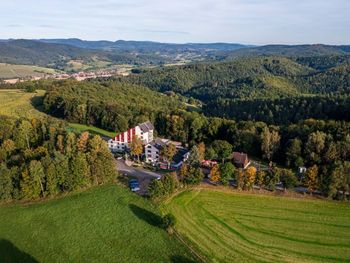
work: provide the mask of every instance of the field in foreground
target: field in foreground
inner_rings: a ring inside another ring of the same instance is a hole
[[[17,117],[38,118],[46,115],[45,114],[36,109],[33,105],[38,104],[40,107],[41,100],[41,96],[43,96],[45,92],[40,90],[35,93],[28,93],[24,91],[20,90],[0,90],[0,115],[10,116]]]
[[[36,76],[40,77],[45,75],[46,74],[54,74],[55,70],[53,69],[34,66],[28,65],[16,65],[10,64],[0,63],[0,78],[5,78],[3,79],[12,78],[21,78],[31,76]]]
[[[146,200],[118,186],[108,185],[92,189],[86,192],[69,196],[64,198],[26,206],[22,205],[0,205],[0,262],[133,262],[192,262],[186,248],[174,238],[169,236],[164,230],[159,227],[160,219],[159,211]]]
[[[177,217],[177,229],[183,235],[204,255],[210,260],[216,262],[350,262],[350,204],[324,201],[296,199],[235,193],[228,193],[211,190],[197,190],[182,193],[172,199],[167,208]]]

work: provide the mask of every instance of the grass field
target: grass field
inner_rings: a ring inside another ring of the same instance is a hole
[[[0,115],[11,116],[16,117],[39,118],[47,115],[37,109],[41,107],[41,99],[45,92],[40,90],[35,93],[28,93],[21,90],[0,90]],[[74,130],[78,132],[88,131],[89,133],[112,138],[115,137],[116,133],[107,131],[93,126],[82,125],[82,124],[69,123],[69,126]]]
[[[16,65],[10,64],[0,63],[0,78],[6,79],[17,78],[21,78],[31,76],[42,76],[46,74],[51,74],[55,73],[55,70],[53,69],[46,68],[28,65]]]
[[[41,102],[41,97],[44,95],[45,91],[37,91],[37,93],[29,93],[19,90],[0,90],[0,115],[18,117],[39,118],[46,115],[38,110],[34,106],[36,103],[39,107]]]
[[[114,132],[110,132],[93,126],[89,126],[81,124],[71,123],[69,123],[69,126],[74,130],[80,133],[86,131],[87,131],[91,134],[97,134],[95,135],[105,136],[110,138],[114,138],[116,135],[116,133]]]
[[[128,190],[115,185],[108,185],[88,190],[83,193],[69,196],[64,198],[31,205],[0,205],[0,262],[138,262],[191,262],[191,256],[185,247],[176,239],[168,235],[164,230],[159,227],[160,219],[159,211],[146,200],[132,193]]]
[[[177,218],[177,230],[199,251],[211,261],[216,262],[350,262],[350,204],[326,201],[295,199],[280,197],[223,192],[202,189],[184,192],[173,198],[167,207]]]

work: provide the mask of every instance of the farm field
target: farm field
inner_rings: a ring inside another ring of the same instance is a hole
[[[266,196],[224,192],[213,190],[196,189],[182,193],[172,199],[166,208],[174,214],[177,219],[177,230],[199,251],[210,261],[217,262],[350,262],[350,204],[327,201],[296,199],[282,197]]]
[[[91,189],[82,193],[68,196],[63,198],[30,205],[0,205],[0,262],[147,262],[192,262],[191,256],[185,247],[176,239],[168,235],[165,230],[160,228],[160,213],[151,203],[119,186],[113,185],[108,185]]]
[[[16,65],[10,64],[0,63],[0,79],[23,78],[23,77],[36,76],[40,77],[45,75],[46,74],[54,74],[56,71],[53,69],[35,66],[27,65]]]
[[[28,93],[24,91],[20,90],[0,90],[0,115],[11,116],[16,117],[39,118],[45,116],[45,114],[36,109],[32,104],[38,104],[39,106],[41,100],[41,96],[43,96],[45,92],[40,90],[35,93]]]

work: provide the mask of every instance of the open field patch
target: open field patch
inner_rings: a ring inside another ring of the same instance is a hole
[[[45,116],[45,113],[40,112],[34,105],[40,106],[41,102],[41,99],[45,92],[40,90],[35,93],[28,93],[24,91],[20,90],[0,90],[0,115],[16,117],[39,118]]]
[[[41,77],[47,74],[54,74],[56,71],[53,69],[35,66],[27,65],[16,65],[12,64],[0,63],[0,79],[22,78],[29,77],[29,76],[36,77]]]

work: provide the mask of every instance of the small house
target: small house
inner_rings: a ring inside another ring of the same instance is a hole
[[[234,163],[236,167],[240,168],[245,169],[250,165],[250,161],[247,154],[246,153],[234,152],[233,153],[231,158],[233,163]]]

